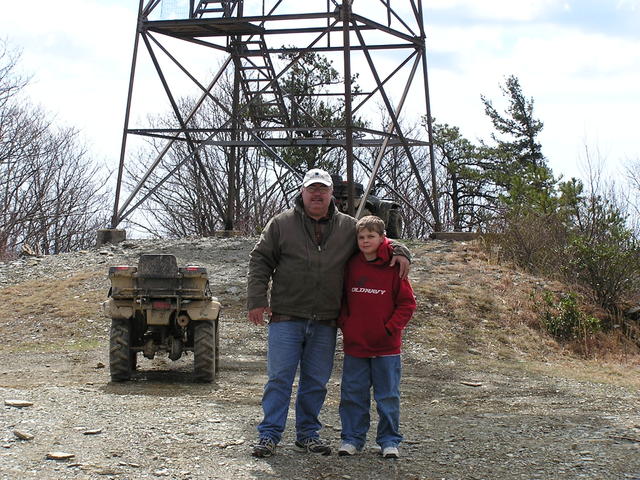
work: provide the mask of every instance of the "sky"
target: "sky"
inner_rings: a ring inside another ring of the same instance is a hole
[[[584,177],[586,152],[612,176],[623,175],[625,165],[640,158],[636,112],[640,111],[640,0],[423,0],[427,45],[428,71],[432,113],[438,122],[458,127],[468,140],[489,139],[491,125],[484,112],[480,95],[490,98],[499,109],[504,106],[500,86],[509,75],[518,76],[524,95],[534,100],[534,115],[545,124],[539,139],[550,166],[556,175]],[[32,8],[23,2],[4,0],[0,3],[0,36],[13,48],[21,51],[20,70],[32,78],[27,93],[31,100],[47,109],[59,124],[78,128],[94,157],[112,169],[116,168],[120,150],[138,4],[138,0],[66,0],[62,2],[38,2]],[[357,12],[370,0],[355,0],[353,9]],[[404,0],[394,0],[391,6],[398,6]]]

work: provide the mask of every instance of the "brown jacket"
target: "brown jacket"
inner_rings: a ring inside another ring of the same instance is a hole
[[[299,195],[294,207],[273,217],[266,226],[259,240],[250,254],[247,297],[248,310],[269,305],[274,313],[318,320],[336,319],[339,315],[343,288],[344,269],[347,261],[357,249],[354,218],[338,211],[332,200],[329,209],[328,220],[319,220],[325,222],[322,242],[318,246],[314,233],[314,220],[307,216]],[[269,303],[266,293],[271,279],[271,298]]]

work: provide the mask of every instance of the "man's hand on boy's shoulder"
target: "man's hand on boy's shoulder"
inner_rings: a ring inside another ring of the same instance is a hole
[[[399,277],[402,279],[407,279],[410,269],[410,264],[409,259],[403,256],[399,255],[393,255],[389,263],[390,267],[394,267],[397,262],[399,266]]]
[[[393,255],[390,264],[391,267],[395,266],[396,262],[398,262],[399,268],[399,275],[402,280],[407,279],[410,269],[411,257],[411,253],[407,247],[403,244],[395,240],[391,240],[391,245],[393,248]]]

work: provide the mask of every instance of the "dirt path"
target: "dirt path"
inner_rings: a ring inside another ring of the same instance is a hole
[[[292,417],[276,456],[269,459],[253,459],[249,454],[261,413],[259,402],[265,379],[265,330],[248,324],[243,313],[246,256],[253,240],[233,240],[174,242],[163,250],[178,255],[180,263],[201,263],[208,267],[213,284],[224,306],[221,334],[222,357],[219,378],[213,386],[194,383],[191,374],[192,356],[174,362],[161,358],[140,361],[140,370],[128,384],[109,383],[107,348],[108,320],[96,316],[77,321],[78,329],[87,323],[93,342],[72,342],[56,333],[68,331],[60,328],[37,331],[23,314],[3,316],[0,332],[6,340],[0,352],[0,401],[23,400],[33,404],[22,408],[0,404],[0,479],[348,479],[410,479],[640,479],[640,400],[636,386],[625,381],[588,382],[571,369],[605,369],[573,361],[547,363],[516,356],[490,355],[488,343],[474,344],[461,351],[459,339],[442,340],[447,334],[435,331],[437,303],[428,291],[405,340],[402,415],[402,459],[384,461],[372,447],[354,458],[312,456],[293,451]],[[5,287],[35,276],[61,277],[61,265],[90,270],[128,261],[155,245],[132,246],[106,252],[91,252],[62,259],[44,259],[36,264],[0,268]],[[415,286],[433,282],[433,276],[446,266],[454,276],[458,262],[470,265],[467,251],[451,244],[431,243],[418,248],[411,279]],[[337,448],[339,441],[338,403],[341,358],[339,354],[322,417],[326,425],[322,435]],[[86,289],[105,292],[105,280],[89,276],[83,281]],[[49,452],[68,452],[75,456],[68,460],[47,460]],[[468,340],[469,332],[464,329],[449,334]],[[15,431],[34,436],[29,440],[18,440]],[[456,285],[453,276],[442,284]],[[15,280],[6,280],[10,269]]]

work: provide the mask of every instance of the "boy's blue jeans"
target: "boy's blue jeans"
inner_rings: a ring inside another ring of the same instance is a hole
[[[259,436],[271,438],[276,444],[280,441],[285,428],[293,384],[298,366],[300,367],[299,383],[296,401],[296,440],[303,440],[310,437],[318,437],[321,424],[318,417],[327,393],[326,385],[332,372],[336,341],[337,328],[310,320],[301,319],[272,323],[268,327],[268,363],[267,368],[268,380],[265,386],[262,401],[264,418],[257,428]]]
[[[400,355],[396,355],[367,358],[359,358],[345,354],[341,387],[341,398],[339,410],[342,426],[341,441],[354,445],[359,450],[363,449],[370,424],[370,390],[372,386],[379,419],[377,430],[376,443],[382,447],[397,446],[403,439],[399,432],[401,361]]]

